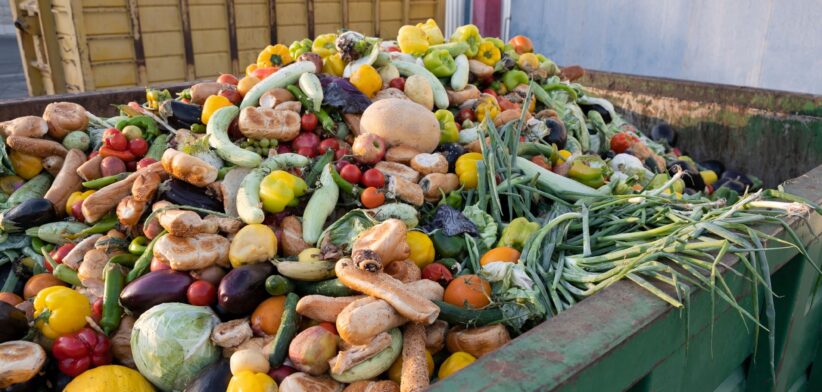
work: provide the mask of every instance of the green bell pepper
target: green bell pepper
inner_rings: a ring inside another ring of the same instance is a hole
[[[529,221],[523,217],[518,217],[511,221],[507,227],[503,231],[500,239],[497,244],[498,247],[511,247],[521,251],[531,235],[541,227],[538,223]]]
[[[568,177],[593,188],[597,188],[604,185],[604,177],[601,169],[591,167],[585,163],[578,159],[572,163],[568,173]]]
[[[290,56],[295,60],[297,60],[299,56],[312,50],[313,40],[306,38],[305,39],[294,41],[288,48]]]
[[[491,43],[501,51],[503,51],[505,44],[501,39],[494,37],[485,37],[481,40],[484,42],[489,42]]]
[[[156,122],[150,117],[145,115],[140,115],[119,121],[116,125],[116,129],[121,130],[127,126],[133,125],[138,127],[149,135],[155,136],[159,133]]]
[[[438,259],[458,257],[465,251],[465,239],[461,236],[448,236],[441,230],[435,230],[430,236]]]
[[[469,46],[468,50],[465,53],[467,57],[472,58],[476,56],[478,51],[479,46],[482,40],[477,26],[472,24],[464,25],[456,29],[450,38],[450,42],[466,42]]]
[[[529,84],[529,78],[527,74],[523,71],[519,70],[511,70],[503,74],[502,81],[506,88],[510,91],[517,87],[518,85],[523,84]]]
[[[459,132],[456,125],[454,115],[450,111],[443,109],[435,111],[435,116],[439,123],[440,130],[441,134],[439,144],[449,143],[456,143],[459,139]]]
[[[448,51],[443,49],[430,52],[423,58],[423,62],[426,69],[432,72],[436,77],[447,77],[452,75],[456,70],[456,64],[454,59],[453,59]]]

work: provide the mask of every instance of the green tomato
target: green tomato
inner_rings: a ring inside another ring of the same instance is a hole
[[[69,149],[78,149],[82,151],[86,151],[90,145],[90,138],[85,132],[81,131],[74,131],[66,135],[62,142],[63,146]]]

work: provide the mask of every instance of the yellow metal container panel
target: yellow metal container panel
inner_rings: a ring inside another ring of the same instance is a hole
[[[146,64],[148,79],[152,81],[152,83],[169,82],[177,82],[185,80],[185,70],[186,66],[184,56],[181,54],[177,56],[169,56],[150,58],[146,58]]]
[[[143,33],[143,46],[144,44],[146,58],[154,57],[173,56],[171,55],[182,56],[184,49],[184,44],[181,30],[176,31]]]
[[[95,82],[98,88],[112,88],[129,86],[133,86],[137,84],[136,76],[133,70],[133,64],[127,63],[100,63],[102,64],[93,65],[92,69],[95,75]]]
[[[88,40],[89,51],[89,55],[92,62],[104,61],[133,61],[134,55],[133,40],[129,37],[116,37],[108,38],[96,37]]]

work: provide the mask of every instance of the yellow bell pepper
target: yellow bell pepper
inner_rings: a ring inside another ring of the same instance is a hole
[[[517,61],[517,66],[521,69],[525,71],[530,72],[535,70],[539,68],[540,63],[538,58],[535,54],[531,53],[522,53]]]
[[[278,388],[276,382],[269,376],[265,373],[253,372],[249,370],[239,372],[230,379],[226,392],[277,392]]]
[[[499,49],[501,52],[504,48],[505,44],[501,39],[494,37],[483,37],[482,39],[482,43],[489,42]]]
[[[556,164],[560,164],[564,163],[567,159],[569,159],[572,154],[570,151],[566,150],[562,149],[564,150],[559,150],[557,155],[553,157],[556,160],[552,163]]]
[[[482,94],[479,100],[475,111],[478,121],[481,122],[485,120],[486,116],[491,117],[488,119],[492,120],[499,114],[500,110],[499,104],[495,97],[489,94]]]
[[[494,66],[501,58],[501,52],[492,42],[486,41],[479,45],[478,51],[476,59],[485,64],[490,66]]]
[[[444,43],[444,37],[442,32],[435,20],[429,18],[425,23],[418,23],[416,26],[424,31],[426,35],[428,41],[430,45],[435,45]]]
[[[298,202],[298,198],[304,194],[308,186],[303,179],[282,170],[276,170],[266,176],[261,183],[260,188],[260,197],[265,211],[272,213],[277,213],[282,212],[287,206],[296,206]]]
[[[274,45],[269,45],[258,54],[257,61],[258,68],[277,66],[280,67],[291,63],[293,60],[289,52],[289,48],[282,44],[278,44]]]
[[[17,175],[22,178],[28,180],[39,174],[43,170],[42,161],[39,157],[16,151],[12,151],[8,154],[12,165],[12,167]]]
[[[274,257],[277,252],[277,239],[275,234],[270,227],[262,224],[249,224],[240,229],[231,240],[229,251],[229,260],[233,268],[237,268],[244,265],[265,262]]]
[[[412,261],[421,269],[435,260],[435,249],[432,241],[428,235],[419,231],[407,231],[406,240],[410,248],[410,254],[408,259]]]
[[[227,97],[220,95],[212,95],[207,98],[203,105],[201,117],[202,124],[207,124],[211,116],[219,109],[228,106],[232,106],[233,104]]]
[[[328,34],[324,34],[317,36],[313,42],[311,51],[318,54],[324,59],[338,52],[337,51],[335,42],[337,38],[337,34],[330,33]]]
[[[465,42],[469,45],[469,49],[465,53],[468,58],[473,58],[477,55],[482,38],[480,35],[478,27],[472,24],[461,26],[454,31],[450,38],[450,42]]]
[[[36,295],[33,305],[37,328],[48,338],[54,339],[61,335],[73,333],[83,328],[87,324],[86,317],[91,314],[91,307],[87,297],[72,289],[64,286],[52,286],[42,290]]]
[[[370,98],[374,96],[382,87],[382,79],[379,74],[379,72],[370,65],[365,64],[357,68],[357,69],[351,76],[349,80],[352,84],[364,94]]]
[[[89,190],[84,192],[78,191],[71,193],[67,201],[65,208],[67,215],[71,216],[72,212],[72,207],[76,202],[84,200],[94,193],[96,190]]]
[[[469,353],[460,351],[454,353],[445,360],[441,365],[438,374],[438,379],[443,379],[457,372],[477,359]]]
[[[400,28],[397,39],[401,52],[414,55],[424,55],[428,49],[430,44],[424,30],[420,27],[409,25],[405,25]]]
[[[253,73],[258,67],[256,63],[251,63],[253,64],[250,64],[246,67],[245,72],[246,76],[253,76]]]
[[[345,65],[344,61],[342,59],[341,54],[337,53],[328,56],[323,59],[323,67],[322,71],[325,73],[336,76],[342,76]]]
[[[459,178],[461,185],[466,189],[476,189],[478,182],[478,176],[477,161],[483,161],[482,153],[472,152],[471,153],[467,153],[460,156],[455,163],[455,172]]]
[[[96,392],[119,391],[142,392],[152,392],[156,390],[153,387],[138,371],[119,365],[104,365],[87,370],[72,380],[65,388],[62,392]]]

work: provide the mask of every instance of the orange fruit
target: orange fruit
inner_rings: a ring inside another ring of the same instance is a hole
[[[460,307],[468,306],[469,308],[479,309],[483,308],[490,303],[491,287],[489,283],[485,280],[476,275],[463,275],[457,277],[449,283],[444,294],[444,301],[450,304]]]
[[[490,250],[483,255],[480,260],[480,264],[483,266],[489,263],[497,261],[517,263],[520,256],[520,252],[514,248],[508,247],[502,246],[504,247],[497,247]]]
[[[276,334],[279,328],[284,308],[286,296],[274,296],[263,301],[253,312],[250,320],[252,329],[257,336],[264,334],[272,336]]]

